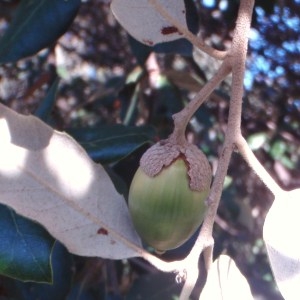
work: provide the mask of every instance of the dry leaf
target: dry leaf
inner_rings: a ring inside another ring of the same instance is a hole
[[[263,230],[263,234],[271,266],[276,282],[281,293],[286,300],[299,299],[300,279],[300,239],[299,235],[300,221],[299,215],[300,209],[300,188],[289,192],[283,192],[279,195],[276,195],[275,199],[266,217]]]
[[[149,2],[149,0],[112,0],[111,7],[112,11],[116,18],[120,23],[134,38],[147,45],[152,46],[158,43],[167,42],[179,39],[183,37],[176,27],[166,21],[153,7]],[[178,21],[187,29],[186,20],[186,10],[183,0],[158,0],[157,2],[163,6],[168,13]]]
[[[201,294],[199,300],[241,300],[239,299],[248,300],[254,300],[248,283],[245,277],[243,276],[233,260],[229,256],[225,255],[221,255],[213,264],[209,271],[207,281]]]
[[[85,256],[98,256],[115,259],[139,256],[141,243],[133,227],[125,201],[122,196],[117,193],[109,177],[101,166],[92,162],[85,152],[71,137],[64,133],[57,132],[33,116],[22,116],[0,104],[0,202],[11,207],[21,214],[44,225],[51,234],[65,245],[69,251],[75,254]]]

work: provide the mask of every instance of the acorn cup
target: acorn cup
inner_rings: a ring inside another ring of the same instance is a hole
[[[136,173],[131,184],[129,195],[129,208],[135,228],[144,241],[155,249],[158,253],[178,247],[188,240],[201,224],[204,218],[206,210],[205,200],[209,194],[212,176],[211,168],[205,155],[195,145],[187,144],[183,146],[175,145],[167,141],[163,141],[152,146],[142,157],[139,168]]]

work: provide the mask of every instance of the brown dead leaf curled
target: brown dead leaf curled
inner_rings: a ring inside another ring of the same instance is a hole
[[[38,119],[32,116],[21,116],[0,103],[0,202],[11,207],[21,214],[42,224],[51,234],[65,245],[69,251],[75,254],[85,256],[98,256],[106,258],[121,259],[140,255],[141,242],[132,225],[125,200],[115,189],[113,184],[101,165],[94,163],[87,155],[83,148],[67,134],[55,131]]]

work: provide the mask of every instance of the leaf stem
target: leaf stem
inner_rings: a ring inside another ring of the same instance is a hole
[[[215,59],[221,60],[225,59],[227,55],[227,51],[220,51],[211,47],[206,44],[200,36],[196,36],[191,32],[188,29],[188,28],[181,23],[174,17],[168,13],[168,12],[162,4],[157,0],[148,0],[149,4],[152,5],[155,10],[159,13],[160,13],[163,18],[171,24],[176,27],[181,34],[196,47],[203,51],[212,57],[217,58]]]

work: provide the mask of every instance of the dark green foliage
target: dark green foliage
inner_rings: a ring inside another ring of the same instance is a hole
[[[26,281],[47,282],[52,282],[52,270],[50,262],[50,256],[54,244],[54,240],[45,229],[38,224],[18,215],[12,210],[3,205],[0,205],[0,272],[2,274],[14,278]]]
[[[65,300],[69,292],[72,278],[72,273],[71,268],[73,263],[72,261],[72,257],[67,251],[59,242],[55,242],[51,256],[51,261],[53,276],[53,281],[50,283],[24,282],[17,280],[12,280],[8,278],[0,278],[0,283],[1,299],[6,300],[12,299],[25,300],[36,300],[40,299],[47,300]]]
[[[15,13],[14,19],[0,41],[0,63],[14,62],[20,59],[34,54],[44,48],[49,46],[59,38],[69,27],[77,13],[81,2],[80,0],[23,0]]]
[[[59,81],[59,80],[60,79],[56,78],[50,88],[46,96],[40,104],[35,112],[35,116],[39,117],[39,118],[45,122],[47,122],[49,119],[51,112],[56,100],[56,95],[58,87]]]
[[[154,128],[149,126],[143,127],[132,127],[120,125],[100,125],[100,126],[81,128],[73,128],[67,129],[67,132],[75,138],[85,149],[91,158],[97,162],[106,163],[115,162],[126,157],[127,156],[143,145],[151,142],[155,134]]]

